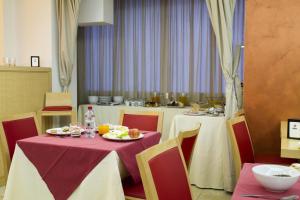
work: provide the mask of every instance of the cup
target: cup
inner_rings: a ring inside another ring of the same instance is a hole
[[[109,124],[102,124],[98,126],[98,131],[99,135],[102,135],[109,132],[110,128]]]
[[[14,58],[10,58],[9,61],[9,65],[13,67],[17,66],[16,65],[16,59]]]
[[[70,123],[70,128],[71,136],[74,137],[80,137],[81,133],[82,127],[81,123],[77,122],[72,122],[74,123]]]
[[[9,66],[10,65],[10,61],[9,57],[3,57],[3,62],[4,66]]]

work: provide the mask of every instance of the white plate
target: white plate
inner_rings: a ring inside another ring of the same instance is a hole
[[[144,136],[141,132],[138,138],[130,138],[129,135],[125,136],[121,138],[117,137],[118,135],[119,133],[120,135],[120,131],[113,130],[115,131],[110,131],[110,132],[103,135],[102,136],[103,138],[111,140],[120,141],[129,141],[136,140],[140,139],[144,137]]]
[[[185,115],[194,116],[198,116],[205,115],[208,113],[204,111],[193,112],[189,111],[188,111],[183,114]]]
[[[64,136],[71,135],[72,131],[65,131],[64,133],[63,128],[53,128],[51,129],[47,129],[46,132],[47,133],[51,135],[60,135]],[[84,129],[81,129],[80,131],[81,133],[84,132]]]

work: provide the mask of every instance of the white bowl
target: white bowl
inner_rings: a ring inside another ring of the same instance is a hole
[[[116,103],[123,103],[123,96],[113,96],[113,101]]]
[[[98,101],[98,96],[88,96],[88,100],[90,104],[96,104]]]
[[[300,173],[296,170],[290,167],[280,165],[276,165],[264,164],[263,165],[259,165],[252,168],[252,171],[257,181],[264,187],[268,190],[276,192],[282,192],[287,190],[293,186],[298,180],[300,176]]]

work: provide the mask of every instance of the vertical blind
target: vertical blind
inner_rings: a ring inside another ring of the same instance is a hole
[[[205,0],[114,0],[114,25],[110,25],[87,27],[80,27],[78,33],[78,95],[79,103],[85,103],[88,95],[121,95],[132,98],[147,98],[151,92],[160,92],[187,93],[192,101],[199,101],[208,96],[222,96],[224,88],[224,83],[217,50],[215,38],[206,6]],[[237,0],[234,19],[233,42],[234,47],[243,44],[244,36],[244,0]],[[239,69],[240,78],[243,78],[243,53]]]

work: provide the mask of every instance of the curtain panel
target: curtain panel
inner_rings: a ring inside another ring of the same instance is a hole
[[[229,118],[233,117],[236,112],[238,111],[241,99],[240,95],[241,87],[241,82],[238,76],[237,70],[239,65],[240,59],[240,46],[235,46],[235,55],[233,49],[233,35],[234,13],[236,0],[206,0],[207,5],[212,24],[216,37],[223,74],[226,82],[226,102],[225,117]]]
[[[72,74],[76,56],[76,48],[77,28],[78,24],[79,8],[81,0],[56,0],[56,4],[57,20],[58,28],[59,62],[59,76],[60,82],[64,92],[66,92],[69,90],[69,86],[71,82]]]
[[[211,24],[205,0],[114,0],[114,25],[97,26],[80,28],[78,34],[78,97],[79,103],[86,103],[88,95],[122,95],[126,98],[147,98],[153,92],[187,93],[190,101],[202,101],[211,96],[222,97],[224,89],[224,82],[220,65],[216,39]],[[242,43],[243,37],[243,23],[234,27],[235,41]],[[236,15],[235,19],[243,18],[243,10]],[[243,9],[242,5],[236,10]]]

